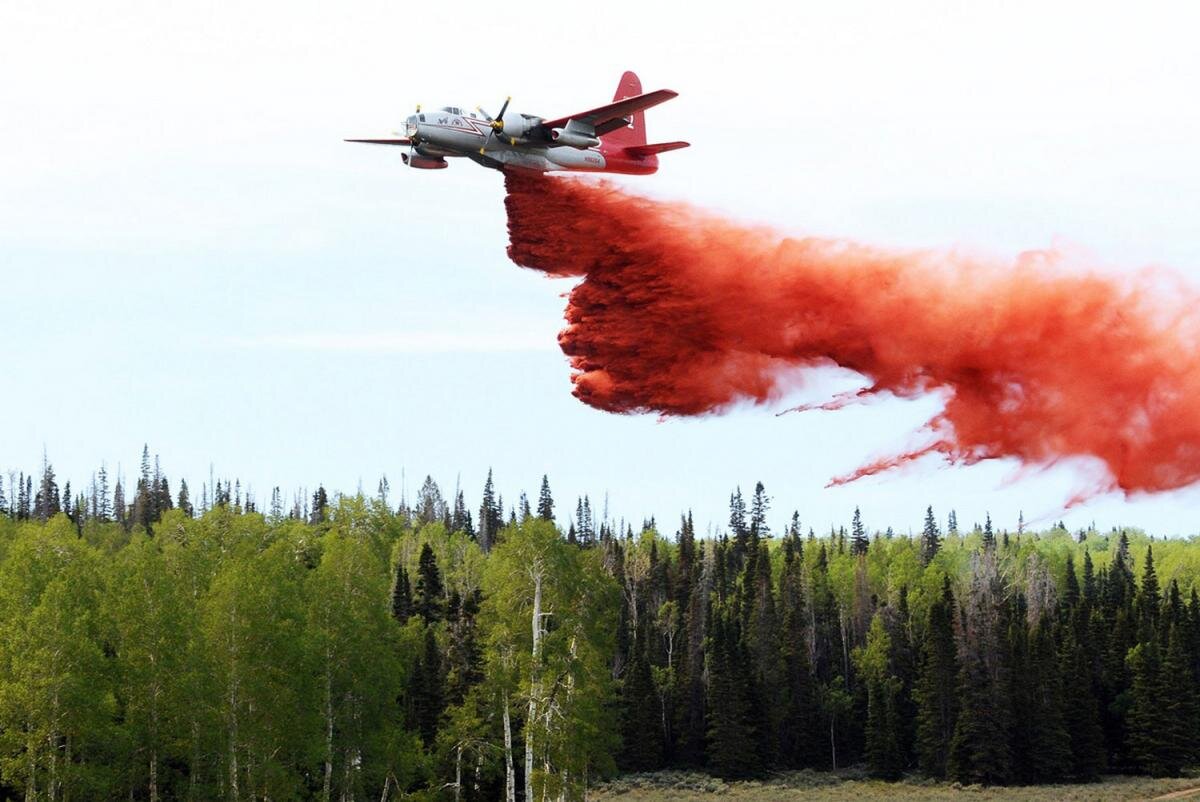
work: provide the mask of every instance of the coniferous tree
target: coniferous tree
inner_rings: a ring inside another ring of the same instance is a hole
[[[122,481],[119,474],[113,494],[113,512],[115,520],[128,530],[127,517],[128,513]]]
[[[941,538],[933,512],[932,507],[928,505],[922,534],[920,551],[923,564],[928,565],[937,553],[941,546]]]
[[[958,689],[959,711],[948,757],[947,774],[962,783],[1005,784],[1012,774],[1011,749],[1010,672],[1003,621],[1005,601],[994,549],[987,549],[976,554],[970,586],[961,615],[961,629],[958,639],[959,678]]]
[[[428,624],[442,619],[444,607],[442,581],[436,558],[428,542],[422,546],[419,558],[415,598],[415,611]]]
[[[733,551],[733,557],[736,565],[739,569],[745,557],[749,539],[749,528],[746,518],[746,506],[739,486],[730,497],[730,516],[729,525],[734,544]]]
[[[489,467],[487,479],[485,483],[479,515],[479,530],[478,539],[480,546],[486,554],[495,543],[503,526],[502,501],[497,498],[494,488],[492,471]]]
[[[328,497],[325,489],[322,485],[313,493],[311,511],[309,521],[310,524],[318,524],[323,523],[326,519],[328,504]]]
[[[956,514],[955,510],[951,510],[948,516],[947,527],[947,534],[951,536],[958,536],[958,527]]]
[[[44,454],[43,459],[42,473],[37,494],[34,498],[33,517],[43,523],[61,511],[61,499],[54,471],[52,466]]]
[[[944,577],[941,596],[931,604],[925,629],[920,668],[914,690],[914,696],[918,706],[916,733],[916,749],[919,767],[926,774],[933,777],[945,777],[946,763],[957,720],[959,670],[953,623],[955,607],[949,577]]]
[[[539,496],[537,511],[538,517],[544,520],[553,522],[554,518],[554,503],[547,475],[543,475]]]
[[[1082,580],[1081,595],[1083,602],[1089,610],[1095,607],[1098,601],[1098,596],[1097,585],[1093,562],[1090,555],[1090,551],[1085,549],[1082,576]]]
[[[679,735],[674,752],[675,761],[682,765],[696,767],[705,763],[706,748],[707,690],[706,681],[706,648],[709,641],[709,601],[713,585],[715,564],[712,545],[696,544],[690,513],[681,531],[680,552],[680,569],[682,573],[686,553],[691,568],[689,577],[677,584],[679,603],[683,621],[683,642],[681,650],[677,685],[679,696],[676,708],[678,724],[675,728]]]
[[[1057,653],[1049,613],[1043,615],[1030,636],[1027,669],[1019,680],[1020,685],[1030,690],[1029,698],[1032,704],[1020,712],[1022,719],[1028,723],[1028,753],[1027,776],[1035,783],[1058,782],[1065,778],[1071,757],[1070,741],[1065,729],[1061,678]]]
[[[708,652],[708,724],[708,767],[715,775],[727,778],[753,777],[761,772],[762,764],[753,714],[752,690],[748,681],[750,670],[736,617],[726,605],[719,605],[713,609]]]
[[[427,475],[419,491],[415,510],[418,523],[423,525],[443,520],[446,516],[447,510],[440,489],[431,476]]]
[[[1070,614],[1079,605],[1081,598],[1081,589],[1076,575],[1073,557],[1069,552],[1066,557],[1063,588],[1063,602],[1065,606],[1064,614]]]
[[[865,754],[869,774],[880,779],[895,780],[902,774],[906,763],[902,746],[902,730],[898,704],[901,682],[892,673],[890,662],[891,645],[881,614],[877,613],[872,620],[865,647],[855,650],[856,664],[859,672],[865,680],[867,698],[864,728]]]
[[[451,595],[448,614],[446,668],[447,701],[451,704],[461,704],[469,691],[482,680],[482,652],[478,642],[476,617],[479,610],[480,594],[477,590],[462,597],[456,592]]]
[[[759,481],[756,485],[751,504],[750,516],[749,533],[752,540],[769,537],[770,531],[767,522],[767,516],[770,506],[770,500],[766,495],[763,483]]]
[[[433,627],[426,627],[424,637],[424,648],[416,670],[413,685],[413,713],[415,727],[428,748],[432,745],[437,734],[440,720],[445,709],[445,677],[443,669],[441,653],[439,649]]]
[[[1131,675],[1131,704],[1126,718],[1128,755],[1139,769],[1155,776],[1164,776],[1171,773],[1171,768],[1163,758],[1167,746],[1163,724],[1162,700],[1160,696],[1161,681],[1160,672],[1160,653],[1156,637],[1146,642],[1140,643],[1129,651],[1127,662]]]
[[[986,515],[985,524],[983,528],[981,544],[984,549],[993,551],[996,547],[996,541],[993,529],[992,521],[990,517],[990,511]]]
[[[661,767],[663,760],[662,730],[659,720],[659,707],[645,642],[644,626],[638,626],[621,690],[621,720],[623,749],[618,763],[622,769],[629,771],[651,771]]]
[[[177,504],[178,509],[184,512],[185,515],[190,518],[194,516],[194,509],[190,500],[188,486],[186,480],[181,480]]]
[[[1079,642],[1075,633],[1079,626],[1067,626],[1064,632],[1061,650],[1061,672],[1064,692],[1063,727],[1069,738],[1071,778],[1081,782],[1090,782],[1098,778],[1105,769],[1107,759],[1097,700],[1093,688],[1093,670],[1087,653]]]
[[[869,542],[862,521],[860,509],[856,506],[852,522],[851,553],[855,555],[865,555],[869,547]]]
[[[1137,593],[1136,602],[1139,629],[1138,634],[1139,639],[1147,639],[1152,633],[1157,631],[1160,603],[1160,590],[1154,563],[1152,547],[1147,545],[1145,562],[1143,568],[1142,581]]]
[[[1159,676],[1159,747],[1155,757],[1163,774],[1177,776],[1200,756],[1196,736],[1200,728],[1200,711],[1197,700],[1197,690],[1185,645],[1185,634],[1181,626],[1171,626]]]
[[[412,593],[409,577],[402,561],[397,561],[391,595],[391,613],[394,619],[403,625],[408,619],[414,612]]]
[[[463,492],[460,489],[455,496],[454,508],[451,520],[451,526],[449,531],[456,532],[461,532],[465,534],[470,538],[475,539],[475,533],[471,514],[467,508]]]
[[[782,723],[780,745],[780,760],[785,767],[794,768],[814,765],[814,759],[821,746],[820,725],[809,650],[810,637],[807,624],[803,552],[798,536],[790,535],[783,541],[784,563],[780,581],[780,603],[783,680],[781,686]]]

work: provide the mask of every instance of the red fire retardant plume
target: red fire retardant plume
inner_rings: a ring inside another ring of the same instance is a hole
[[[734,403],[778,401],[800,368],[834,364],[862,373],[872,384],[857,397],[889,393],[903,398],[940,390],[947,398],[944,411],[928,423],[928,445],[864,466],[835,484],[878,472],[934,452],[955,463],[1014,456],[1025,464],[1046,465],[1066,457],[1098,457],[1110,475],[1088,493],[1112,490],[1156,492],[1186,486],[1200,479],[1200,319],[1196,294],[1163,274],[1145,271],[1125,280],[1065,268],[1066,257],[1054,251],[1027,252],[1011,264],[996,264],[954,253],[892,251],[841,240],[783,237],[768,229],[742,226],[690,207],[632,196],[606,183],[508,174],[509,256],[518,264],[556,276],[583,276],[570,295],[560,346],[571,360],[575,396],[600,410],[689,416],[717,412]],[[833,409],[853,398],[824,405]]]

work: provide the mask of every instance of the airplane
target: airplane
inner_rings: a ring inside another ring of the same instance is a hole
[[[421,112],[421,106],[406,120],[403,136],[381,139],[350,139],[346,142],[408,147],[400,156],[409,167],[421,169],[441,169],[448,166],[446,157],[466,157],[486,167],[503,170],[604,172],[637,175],[653,174],[658,168],[657,154],[689,146],[687,142],[678,141],[648,144],[643,111],[678,96],[673,90],[663,89],[643,94],[639,77],[629,70],[621,78],[612,103],[572,115],[550,119],[509,111],[510,96],[494,118],[478,107],[478,113],[447,105],[434,112]]]

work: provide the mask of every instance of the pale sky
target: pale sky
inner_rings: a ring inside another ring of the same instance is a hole
[[[519,111],[553,117],[606,102],[623,70],[636,69],[646,89],[675,88],[681,96],[647,114],[651,140],[688,139],[692,148],[663,156],[659,175],[620,180],[633,191],[688,202],[787,233],[848,237],[883,246],[964,248],[998,258],[1057,243],[1084,253],[1101,269],[1118,272],[1153,264],[1176,270],[1200,287],[1200,185],[1197,14],[1189,3],[808,3],[520,5],[489,3],[418,5],[389,2],[58,2],[6,0],[0,8],[0,287],[3,315],[0,470],[37,468],[44,446],[62,477],[81,482],[103,460],[133,470],[144,441],[160,454],[174,485],[182,474],[197,493],[210,468],[252,484],[263,502],[271,486],[371,490],[382,472],[413,487],[429,472],[449,494],[458,480],[475,505],[489,465],[509,503],[547,474],[564,511],[582,492],[632,520],[653,514],[671,532],[682,508],[693,507],[700,528],[724,523],[729,490],[762,480],[773,498],[776,528],[795,509],[819,531],[847,521],[858,504],[869,527],[919,528],[926,503],[968,525],[989,511],[1000,526],[1014,527],[1018,515],[1194,534],[1200,490],[1130,500],[1109,496],[1062,514],[1059,508],[1092,465],[1023,469],[1009,461],[954,468],[935,461],[827,490],[827,479],[904,446],[939,405],[937,398],[778,417],[775,409],[743,408],[693,421],[606,415],[575,401],[555,338],[569,287],[509,263],[500,175],[463,161],[434,172],[408,170],[393,150],[343,144],[343,136],[388,135],[418,103],[496,108],[507,94]],[[823,397],[853,378],[816,381],[803,398]]]

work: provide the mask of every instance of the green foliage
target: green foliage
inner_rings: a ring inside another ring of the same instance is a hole
[[[982,548],[983,534],[941,533],[930,509],[922,537],[868,536],[861,517],[824,538],[803,537],[797,515],[772,538],[766,489],[731,497],[732,537],[697,541],[690,515],[682,517],[676,540],[664,538],[650,520],[636,534],[586,514],[588,538],[573,544],[555,525],[547,481],[541,514],[501,529],[499,496],[485,502],[476,535],[459,492],[451,510],[431,480],[423,485],[419,510],[391,510],[384,500],[317,494],[312,512],[258,514],[236,485],[222,482],[216,502],[174,506],[149,461],[145,477],[121,508],[61,503],[29,502],[27,514],[0,513],[0,796],[57,799],[438,798],[580,798],[617,768],[700,767],[727,778],[831,766],[890,780],[919,771],[971,783],[1093,781],[1107,768],[1175,776],[1195,766],[1200,660],[1199,541],[1154,541],[1141,532],[1090,533],[1082,544],[1063,531],[1025,532]]]

